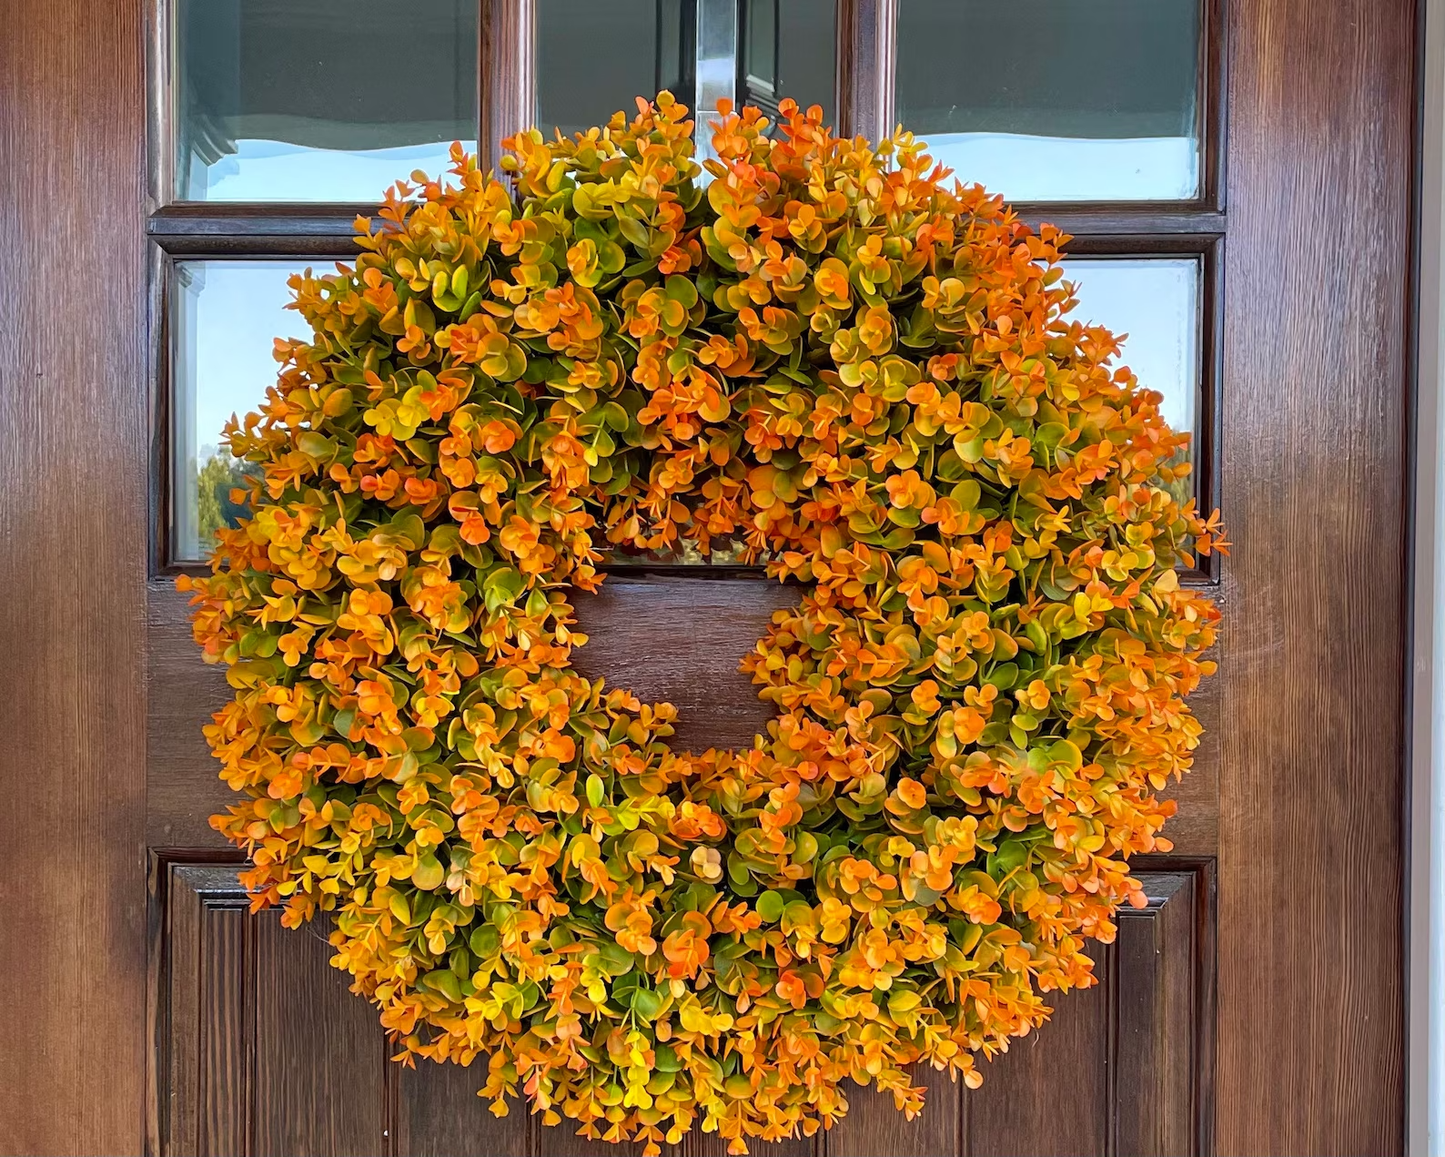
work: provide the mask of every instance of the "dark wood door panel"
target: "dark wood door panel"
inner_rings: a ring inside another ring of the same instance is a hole
[[[774,611],[796,603],[800,589],[761,577],[731,579],[684,575],[637,577],[616,574],[608,577],[597,595],[575,594],[573,599],[580,625],[590,642],[575,654],[576,669],[590,677],[603,677],[609,686],[629,688],[646,701],[670,701],[680,710],[672,747],[699,751],[711,747],[749,747],[774,713],[737,665],[763,635]]]
[[[205,664],[190,632],[188,596],[176,591],[171,579],[163,578],[149,584],[147,612],[148,625],[147,812],[147,844],[153,848],[225,849],[227,843],[208,826],[207,817],[222,811],[235,797],[217,775],[219,766],[210,753],[201,729],[232,696],[222,668]]]
[[[1111,1101],[1110,1046],[1110,975],[1106,960],[1113,955],[1107,949],[1097,961],[1102,982],[1093,988],[1057,997],[1052,1020],[1027,1037],[1014,1041],[1008,1051],[986,1067],[984,1085],[966,1099],[964,1129],[967,1154],[994,1157],[1096,1154],[1108,1152]]]
[[[1122,909],[1115,944],[1094,947],[1100,985],[1056,998],[1054,1018],[1035,1033],[1018,1041],[987,1068],[984,1085],[964,1100],[965,1153],[981,1157],[1092,1153],[1181,1155],[1211,1151],[1204,1109],[1212,1076],[1209,1009],[1213,984],[1211,865],[1203,862],[1190,869],[1139,873],[1149,901],[1145,910]]]
[[[1228,231],[1224,279],[1221,505],[1236,545],[1222,575],[1230,603],[1219,653],[1221,788],[1219,935],[1218,1146],[1228,1153],[1397,1153],[1402,1149],[1404,1000],[1402,951],[1403,688],[1408,678],[1402,598],[1408,497],[1404,453],[1410,390],[1410,254],[1418,6],[1410,0],[1229,0]]]
[[[233,865],[159,865],[154,880],[155,903],[164,907],[154,915],[158,933],[152,952],[156,1084],[168,1094],[155,1108],[151,1124],[152,1147],[177,1157],[193,1157],[202,1153],[242,1153],[250,1151],[250,1107],[254,1102],[253,1072],[255,987],[249,949],[252,928]]]
[[[671,574],[641,576],[622,573],[609,577],[598,595],[576,594],[578,622],[590,641],[575,653],[575,667],[587,676],[604,678],[609,686],[630,688],[646,701],[669,701],[680,709],[673,747],[699,751],[709,747],[748,747],[774,713],[737,665],[763,634],[774,611],[796,602],[799,589],[762,578],[717,578]],[[221,668],[204,664],[190,634],[188,598],[163,578],[149,588],[149,712],[148,833],[150,847],[195,850],[225,846],[206,820],[233,801],[203,738],[201,727],[231,696]],[[1218,775],[1213,732],[1218,696],[1208,683],[1190,702],[1208,730],[1194,771],[1164,793],[1178,802],[1180,811],[1165,830],[1179,856],[1213,855],[1218,831]]]
[[[164,1153],[184,1157],[206,1154],[371,1154],[389,1151],[391,1085],[396,1067],[386,1061],[386,1045],[371,1007],[348,991],[347,977],[327,964],[331,953],[320,924],[293,932],[282,928],[276,913],[250,916],[234,865],[178,864],[169,869],[165,956],[169,962],[164,991],[169,1006],[162,1041],[166,1048],[159,1068],[172,1095],[163,1109]]]
[[[252,920],[255,1000],[253,1150],[259,1154],[355,1154],[386,1152],[389,1121],[387,1083],[393,1077],[372,1008],[349,992],[347,976],[325,964],[331,954],[323,926],[313,925],[294,931],[283,929],[278,918],[268,916]]]
[[[1111,1152],[1177,1154],[1210,1151],[1210,1138],[1202,1111],[1212,1079],[1212,1005],[1213,953],[1212,906],[1205,891],[1213,885],[1211,866],[1192,872],[1140,874],[1150,904],[1143,911],[1125,910],[1121,915],[1121,933],[1111,951],[1110,972],[1115,1029],[1110,1067],[1114,1108]]]
[[[609,686],[629,688],[647,701],[671,701],[681,712],[672,745],[700,751],[708,747],[748,747],[774,714],[737,665],[763,634],[773,612],[796,601],[798,590],[761,578],[712,579],[688,576],[618,576],[608,579],[599,595],[575,594],[579,623],[591,640],[575,654],[576,668],[588,677],[603,677]],[[222,668],[205,664],[190,634],[188,596],[176,591],[170,579],[159,579],[149,588],[149,842],[152,847],[198,849],[225,846],[206,821],[208,816],[224,809],[234,797],[220,780],[200,727],[231,698]]]
[[[1398,1152],[1401,1144],[1404,1010],[1401,905],[1404,564],[1408,518],[1412,197],[1416,195],[1419,14],[1414,0],[1205,0],[1222,74],[1210,212],[1085,206],[1072,229],[1156,247],[1162,234],[1202,231],[1220,240],[1218,495],[1237,548],[1219,573],[1227,612],[1217,675],[1191,703],[1208,729],[1197,772],[1172,792],[1184,807],[1167,832],[1183,855],[1219,857],[1217,953],[1212,873],[1175,859],[1151,866],[1184,882],[1143,913],[1124,913],[1119,945],[1099,958],[1108,986],[1060,1001],[1057,1020],[998,1060],[978,1094],[942,1084],[925,1119],[908,1126],[860,1093],[853,1119],[800,1152],[1047,1152],[1071,1112],[1087,1133],[1068,1142],[1121,1153],[1219,1148],[1223,1152]],[[0,1023],[0,1153],[245,1152],[546,1153],[571,1140],[517,1112],[499,1123],[472,1094],[475,1073],[437,1066],[412,1073],[388,1063],[371,1012],[326,965],[326,947],[248,915],[207,816],[228,802],[198,729],[227,691],[191,645],[183,598],[152,578],[163,493],[158,316],[147,270],[161,251],[147,236],[147,110],[159,112],[169,94],[147,90],[144,44],[161,41],[160,1],[14,0],[0,42],[0,233],[15,291],[0,298],[0,426],[9,438],[0,462],[0,698],[9,806],[0,822],[15,869],[0,886],[0,970],[10,983]],[[618,588],[583,613],[596,639],[587,668],[680,702],[686,743],[741,742],[762,717],[725,682],[764,619],[736,620],[736,635],[712,636],[716,669],[695,662],[692,692],[670,680],[663,646],[697,649],[698,605],[657,612]],[[867,66],[843,73],[861,131],[889,123],[889,2],[840,2],[840,37]],[[487,138],[525,107],[527,3],[490,2],[485,74]],[[283,230],[284,205],[238,225],[210,205],[221,231],[197,250],[318,252],[348,228],[318,239],[304,212]],[[218,865],[163,863],[146,910],[142,841],[151,849],[204,848]],[[105,270],[82,309],[47,292],[56,268]],[[608,643],[597,623],[620,612],[640,655]],[[1081,1066],[1098,1054],[1100,1006],[1108,1016],[1107,1082]],[[725,725],[702,720],[717,698],[736,708]],[[692,1136],[680,1152],[718,1153],[716,1137]],[[493,76],[516,85],[503,108]],[[1209,999],[1218,960],[1218,1016]],[[151,1134],[136,1135],[144,1103]]]
[[[930,1157],[939,1154],[966,1153],[963,1131],[967,1113],[966,1102],[974,1095],[961,1084],[928,1067],[914,1073],[915,1081],[927,1086],[927,1099],[923,1113],[913,1121],[907,1121],[894,1107],[891,1096],[870,1088],[852,1087],[849,1092],[850,1114],[822,1138],[823,1157]]]
[[[370,1005],[349,991],[345,975],[332,968],[323,925],[286,931],[274,912],[250,915],[235,862],[157,864],[157,1077],[171,1091],[154,1124],[155,1148],[166,1157],[217,1157],[246,1154],[325,1157],[366,1154],[448,1157],[615,1157],[630,1150],[574,1136],[568,1126],[546,1128],[519,1103],[502,1119],[476,1093],[485,1076],[481,1060],[469,1068],[423,1063],[411,1071],[387,1060],[387,1044]],[[885,1095],[854,1088],[849,1116],[828,1134],[756,1148],[768,1157],[924,1157],[942,1153],[989,1157],[1031,1154],[1188,1154],[1207,1150],[1204,1104],[1210,1078],[1208,998],[1212,989],[1211,864],[1182,863],[1142,874],[1149,907],[1122,913],[1116,944],[1094,946],[1100,984],[1056,999],[1054,1020],[985,1066],[983,1088],[970,1092],[930,1069],[917,1075],[930,1088],[923,1116],[907,1123]],[[726,1144],[696,1128],[668,1157],[722,1157]]]
[[[506,1118],[497,1118],[490,1110],[490,1099],[479,1096],[477,1092],[486,1076],[484,1057],[469,1065],[422,1063],[411,1069],[392,1064],[396,1094],[394,1104],[395,1138],[387,1152],[408,1157],[528,1157],[535,1151],[534,1134],[538,1126],[521,1103],[512,1104]]]

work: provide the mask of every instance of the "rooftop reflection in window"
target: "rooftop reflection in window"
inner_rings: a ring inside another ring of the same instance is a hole
[[[1198,85],[1201,20],[1199,0],[1017,0],[1005,5],[979,0],[900,0],[898,9],[896,103],[901,123],[929,141],[932,154],[966,183],[978,182],[1013,201],[1188,200],[1200,194]]]
[[[737,89],[740,103],[758,105],[772,120],[777,118],[780,101],[791,97],[804,109],[816,104],[823,108],[825,124],[833,125],[835,64],[836,9],[831,0],[746,0],[738,7],[741,18]]]
[[[604,124],[620,109],[630,117],[636,114],[636,99],[666,89],[691,106],[695,29],[691,4],[670,0],[539,0],[537,7],[537,123],[546,137],[558,128],[566,136]]]
[[[347,0],[176,0],[177,127],[175,197],[190,201],[375,202],[389,184],[419,168],[433,175],[446,167],[450,143],[458,139],[475,149],[477,5],[467,0]]]

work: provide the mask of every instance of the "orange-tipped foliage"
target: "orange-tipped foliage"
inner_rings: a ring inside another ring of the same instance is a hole
[[[1116,339],[1069,318],[1056,229],[1033,232],[994,196],[949,182],[913,137],[842,141],[787,101],[775,137],[757,109],[721,110],[711,184],[701,185],[686,109],[666,95],[571,141],[516,136],[498,181],[457,148],[451,178],[398,187],[363,233],[356,265],[291,281],[313,339],[278,343],[281,378],[229,441],[259,471],[246,522],[220,534],[210,577],[193,581],[196,637],[236,691],[206,734],[241,802],[211,822],[250,855],[254,906],[284,905],[287,924],[334,912],[333,961],[376,1006],[403,1059],[483,1061],[486,1096],[525,1095],[536,1112],[610,1140],[675,1141],[697,1120],[732,1143],[814,1133],[846,1112],[845,1077],[887,1090],[910,1117],[924,1102],[905,1066],[924,1061],[978,1085],[976,1054],[991,1055],[1047,1018],[1046,994],[1094,983],[1085,941],[1112,939],[1118,905],[1143,901],[1129,856],[1168,849],[1158,791],[1188,768],[1201,730],[1182,700],[1208,671],[1217,609],[1177,580],[1192,551],[1220,546],[1218,525],[1171,495],[1186,437],[1166,428],[1157,395],[1111,365]],[[724,541],[802,591],[742,663],[779,715],[750,750],[679,753],[667,746],[676,710],[575,674],[572,589],[596,590],[603,550],[709,550]]]

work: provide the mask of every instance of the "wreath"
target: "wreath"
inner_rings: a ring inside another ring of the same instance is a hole
[[[571,1117],[587,1137],[676,1143],[698,1118],[745,1154],[747,1139],[811,1135],[847,1112],[846,1078],[887,1091],[910,1118],[924,1102],[908,1067],[924,1061],[978,1086],[977,1053],[989,1057],[1048,1018],[1044,995],[1094,983],[1085,940],[1110,941],[1119,904],[1145,902],[1128,858],[1171,847],[1159,832],[1174,806],[1155,794],[1188,768],[1201,729],[1182,701],[1204,674],[1219,612],[1177,574],[1221,543],[1218,521],[1176,497],[1188,436],[1166,428],[1158,395],[1112,364],[1116,338],[1070,318],[1057,229],[1030,230],[996,196],[951,182],[911,134],[845,141],[787,100],[775,127],[757,109],[721,107],[704,185],[686,109],[666,93],[568,141],[529,131],[510,139],[499,180],[454,145],[451,178],[398,184],[361,232],[355,264],[290,281],[313,338],[275,343],[280,372],[261,409],[226,429],[232,451],[257,468],[239,527],[219,532],[210,576],[178,581],[194,593],[194,634],[235,692],[205,733],[240,801],[211,824],[248,853],[253,910],[281,904],[288,927],[330,911],[335,964],[376,1006],[402,1061],[484,1061],[494,1113],[522,1094],[549,1125]],[[710,551],[723,543],[801,592],[741,663],[778,714],[748,750],[683,753],[668,747],[676,710],[576,674],[573,592],[597,591],[608,552]]]

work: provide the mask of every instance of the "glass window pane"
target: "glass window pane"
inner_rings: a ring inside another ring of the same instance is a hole
[[[327,262],[284,260],[191,260],[176,263],[171,291],[171,513],[173,562],[204,558],[216,528],[234,524],[241,511],[230,500],[229,491],[238,485],[245,465],[232,457],[220,439],[228,418],[256,410],[279,371],[272,352],[276,337],[307,337],[311,331],[301,315],[286,308],[291,299],[287,278],[309,267],[326,270]]]
[[[741,6],[744,26],[741,32],[743,67],[770,85],[774,82],[777,62],[778,6],[780,0],[745,0]]]
[[[979,0],[900,0],[897,33],[896,107],[902,124],[930,142],[933,154],[966,183],[978,182],[1013,201],[1140,200],[1187,200],[1199,194],[1198,82],[1201,20],[1199,0],[1015,0],[1007,5]]]
[[[815,104],[822,106],[827,124],[833,124],[835,52],[835,4],[830,0],[745,0],[740,9],[743,26],[740,31],[739,98],[742,103],[755,104],[774,116],[780,100],[790,97],[805,109]]]
[[[743,0],[739,7],[738,103],[756,105],[772,116],[776,116],[779,99],[779,77],[778,44],[779,0]]]
[[[175,196],[191,201],[378,201],[385,188],[419,168],[434,174],[445,167],[452,140],[476,148],[476,0],[347,0],[176,0],[177,143]]]
[[[777,0],[780,6],[778,49],[780,96],[793,98],[805,109],[815,104],[823,106],[826,124],[835,125],[834,95],[836,55],[836,5],[829,0]]]
[[[1070,257],[1063,262],[1064,277],[1075,285],[1078,303],[1072,315],[1087,323],[1103,325],[1122,338],[1120,362],[1134,372],[1142,386],[1163,393],[1162,413],[1173,430],[1197,433],[1201,385],[1201,301],[1202,259],[1196,256],[1175,257]],[[1193,492],[1192,474],[1185,490]]]
[[[566,136],[606,122],[618,109],[634,116],[637,96],[650,98],[665,87],[686,104],[691,104],[691,66],[694,32],[686,10],[691,5],[675,3],[660,4],[655,0],[539,0],[536,11],[536,39],[538,90],[537,124],[547,136],[558,127]]]

